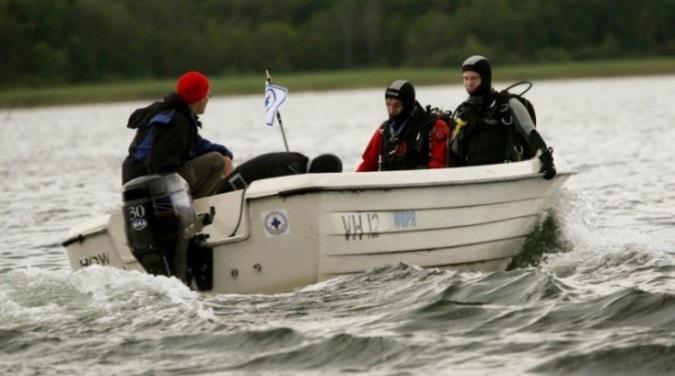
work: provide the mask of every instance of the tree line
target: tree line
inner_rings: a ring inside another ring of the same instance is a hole
[[[457,67],[466,56],[480,53],[501,64],[663,56],[675,56],[675,0],[318,0],[32,0],[0,0],[0,87],[35,86],[134,79],[174,77],[188,69],[198,69],[210,74],[231,74],[263,71],[266,67],[278,71],[308,71],[384,67]]]

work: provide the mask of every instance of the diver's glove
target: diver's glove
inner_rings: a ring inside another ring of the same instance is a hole
[[[553,155],[552,157],[553,149],[550,147],[542,150],[540,154],[539,153],[539,158],[541,162],[541,167],[539,172],[544,172],[544,179],[549,180],[555,177],[557,172],[553,160]]]

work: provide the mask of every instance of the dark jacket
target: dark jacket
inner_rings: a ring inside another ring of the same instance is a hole
[[[158,173],[163,174],[176,172],[190,160],[201,155],[214,151],[230,158],[234,157],[230,150],[223,145],[215,144],[201,137],[198,131],[202,126],[197,116],[191,113],[187,105],[183,103],[176,94],[172,93],[160,102],[156,102],[147,107],[136,110],[130,117],[128,127],[137,130],[136,135],[129,148],[129,154],[123,164],[123,184],[132,179],[141,175]]]
[[[498,113],[500,104],[497,92],[493,91],[482,97],[471,97],[457,108],[453,116],[456,125],[454,137],[451,143],[452,159],[451,164],[460,166],[469,165],[479,165],[501,163],[512,158],[511,151],[513,147],[513,130],[511,125],[507,125],[502,122]]]
[[[497,92],[493,90],[486,95],[479,97],[471,97],[457,108],[453,116],[455,126],[454,131],[455,137],[451,140],[449,164],[454,166],[493,164],[528,159],[538,155],[541,162],[540,171],[545,179],[552,179],[557,173],[553,160],[553,149],[548,147],[536,128],[536,118],[532,104],[520,95],[511,94],[507,91]]]

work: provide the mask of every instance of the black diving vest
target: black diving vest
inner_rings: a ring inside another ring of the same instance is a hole
[[[525,142],[515,129],[511,112],[508,106],[508,99],[514,95],[494,92],[492,93],[489,103],[477,103],[467,100],[456,109],[454,116],[456,128],[451,142],[452,164],[462,166],[491,164],[522,160],[531,156]]]
[[[382,125],[382,137],[379,160],[379,171],[427,168],[430,157],[430,133],[437,118],[427,112],[419,105],[416,110],[418,112],[408,121],[412,122],[397,136],[389,125],[389,121],[385,121]]]

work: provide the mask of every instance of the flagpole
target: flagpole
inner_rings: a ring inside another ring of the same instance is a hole
[[[279,110],[278,109],[276,114],[283,140],[286,152],[289,152],[289,149],[283,126],[283,124],[281,114]],[[272,83],[271,78],[271,76],[268,70],[266,70],[266,82],[270,84]]]

